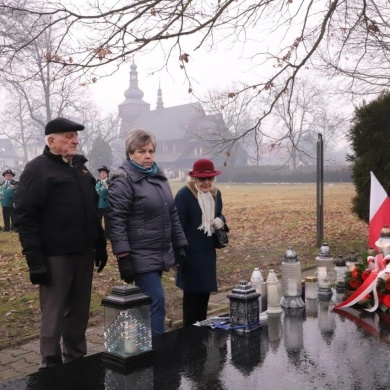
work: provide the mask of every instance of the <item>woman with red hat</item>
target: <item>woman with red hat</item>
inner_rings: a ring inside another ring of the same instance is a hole
[[[214,184],[215,177],[222,172],[215,170],[213,162],[208,159],[199,159],[193,165],[193,169],[189,173],[190,179],[186,182],[185,186],[178,191],[175,201],[181,223],[188,242],[187,253],[184,264],[180,264],[176,278],[176,285],[183,290],[183,327],[206,319],[210,292],[217,291],[216,264],[216,251],[212,234],[215,230],[223,228],[225,224],[225,219],[221,212],[223,207],[221,193]]]

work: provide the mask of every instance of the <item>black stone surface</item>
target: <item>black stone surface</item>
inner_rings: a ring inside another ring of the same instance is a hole
[[[390,316],[381,317],[377,314],[363,313],[352,309],[336,313],[331,310],[328,302],[318,302],[317,308],[311,307],[310,313],[318,317],[307,316],[305,309],[285,311],[281,316],[272,316],[261,329],[244,336],[219,330],[192,326],[164,334],[153,339],[154,355],[137,363],[125,372],[108,367],[102,360],[102,354],[96,354],[62,366],[41,371],[21,379],[1,384],[0,389],[15,390],[83,390],[96,389],[115,390],[130,389],[193,390],[197,389],[212,390],[230,389],[295,390],[315,389],[368,390],[390,389]]]

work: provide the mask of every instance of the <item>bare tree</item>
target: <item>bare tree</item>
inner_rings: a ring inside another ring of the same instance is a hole
[[[289,164],[294,171],[297,169],[298,165],[307,165],[314,163],[316,156],[316,147],[317,133],[322,133],[326,150],[330,149],[345,132],[344,122],[346,121],[345,116],[332,112],[328,102],[328,97],[325,91],[319,89],[309,80],[298,80],[297,78],[294,93],[289,95],[282,95],[276,104],[272,115],[273,121],[271,125],[274,141],[268,146],[272,149],[277,149],[282,161]]]
[[[1,75],[3,86],[8,92],[8,101],[3,109],[3,114],[0,123],[2,124],[0,133],[6,136],[22,149],[25,161],[41,152],[43,143],[43,130],[47,122],[55,117],[66,116],[71,116],[85,124],[86,128],[82,135],[81,149],[88,154],[94,139],[98,136],[102,137],[106,142],[111,142],[117,138],[118,118],[113,115],[103,117],[98,108],[92,104],[87,95],[87,86],[80,85],[79,81],[72,73],[58,71],[58,65],[46,60],[45,56],[53,47],[58,39],[59,34],[56,26],[50,26],[24,50],[16,54],[12,65],[18,65],[18,72],[14,72],[12,67]],[[26,15],[14,23],[7,33],[15,40],[22,40],[26,35],[24,31],[26,23],[31,19],[31,15]]]
[[[58,25],[65,28],[54,46],[44,54],[46,65],[57,64],[57,72],[71,72],[81,70],[86,82],[94,82],[105,65],[112,64],[111,72],[134,53],[162,49],[161,64],[155,68],[166,66],[171,58],[178,62],[188,80],[188,92],[194,93],[187,65],[194,50],[202,48],[211,50],[223,42],[242,51],[243,55],[250,58],[254,69],[263,69],[251,81],[228,93],[229,100],[246,91],[252,91],[251,99],[256,99],[260,95],[267,97],[267,102],[257,120],[246,132],[220,142],[233,143],[251,131],[267,136],[261,123],[282,96],[292,98],[295,80],[298,74],[306,75],[307,69],[318,70],[329,76],[344,76],[349,84],[343,84],[344,90],[357,93],[377,92],[390,85],[389,57],[390,8],[387,0],[243,0],[219,0],[212,2],[204,0],[119,0],[114,2],[99,0],[93,2],[76,0],[65,3],[59,0],[36,1],[18,0],[0,0],[0,13],[4,27],[0,49],[1,67],[4,71],[15,74],[14,61],[46,33],[48,29]],[[25,31],[29,32],[28,37],[15,39],[9,32],[15,29],[14,20],[28,15]],[[270,45],[266,41],[276,37],[280,43]]]
[[[253,104],[249,104],[250,97],[248,95],[248,91],[238,95],[228,101],[225,99],[230,90],[237,88],[233,85],[223,90],[210,90],[203,99],[205,112],[210,115],[210,118],[215,118],[215,122],[220,124],[220,126],[212,126],[201,132],[198,136],[203,140],[207,141],[213,151],[217,153],[223,151],[229,159],[229,166],[234,167],[239,156],[239,149],[242,148],[249,152],[249,158],[257,163],[259,154],[258,149],[261,144],[261,138],[259,132],[249,133],[246,131],[255,124],[255,119],[252,115],[252,111],[260,109]],[[231,143],[226,143],[225,141],[233,138],[237,138],[239,142]]]

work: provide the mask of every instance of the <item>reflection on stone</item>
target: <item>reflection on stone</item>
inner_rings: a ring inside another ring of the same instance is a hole
[[[260,348],[261,332],[264,330],[262,329],[251,333],[244,336],[233,334],[230,335],[231,348],[232,362],[234,366],[238,369],[245,375],[249,375],[260,362],[261,360]]]
[[[290,361],[295,365],[300,365],[301,362],[300,353],[303,347],[303,320],[304,308],[299,308],[295,309],[284,309],[284,342],[286,351]]]
[[[272,315],[268,315],[268,333],[269,343],[272,351],[275,352],[279,349],[280,342],[283,336],[283,329],[281,319],[281,315],[279,314],[270,314]]]
[[[318,299],[306,299],[305,304],[306,311],[306,315],[309,317],[317,317],[318,315]]]
[[[336,326],[335,319],[335,314],[330,306],[330,301],[322,301],[320,300],[318,304],[319,310],[318,319],[318,323],[321,334],[324,339],[329,346],[332,341]]]
[[[126,374],[112,369],[106,369],[105,382],[105,390],[128,390],[132,389],[143,390],[148,390],[153,388],[153,367],[150,367]]]

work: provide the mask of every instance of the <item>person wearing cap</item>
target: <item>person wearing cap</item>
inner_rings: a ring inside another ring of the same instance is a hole
[[[141,129],[132,129],[125,139],[126,159],[118,169],[110,174],[111,182],[108,191],[109,208],[108,215],[110,230],[110,238],[113,252],[117,257],[118,266],[121,278],[127,283],[135,283],[144,294],[151,297],[151,322],[152,336],[164,333],[165,329],[164,325],[166,312],[164,291],[161,280],[162,272],[171,269],[179,259],[174,257],[176,252],[178,256],[184,257],[187,242],[180,223],[171,190],[165,175],[158,167],[155,162],[156,138],[150,133]]]
[[[101,166],[98,170],[100,178],[96,182],[95,188],[98,195],[98,210],[99,214],[100,222],[104,221],[104,225],[107,237],[108,229],[107,213],[108,209],[108,191],[109,181],[108,177],[110,170],[105,166]]]
[[[20,177],[16,198],[15,217],[15,226],[18,231],[22,247],[22,252],[26,258],[29,270],[30,281],[35,285],[39,285],[39,296],[41,312],[40,347],[42,358],[41,369],[50,367],[73,361],[86,355],[87,351],[85,332],[88,324],[94,263],[98,268],[97,272],[102,271],[107,261],[106,241],[103,229],[99,221],[97,206],[97,194],[95,188],[95,179],[85,166],[87,160],[84,156],[77,154],[78,138],[78,131],[84,130],[84,126],[65,118],[57,118],[48,122],[45,128],[45,137],[46,145],[42,154],[27,163]]]
[[[5,179],[2,183],[0,189],[0,194],[4,225],[4,231],[15,231],[13,220],[14,220],[14,202],[15,194],[17,187],[17,182],[12,178],[16,175],[11,169],[7,169],[2,174]]]
[[[189,172],[189,179],[184,186],[176,193],[175,202],[179,216],[188,244],[186,261],[178,270],[176,277],[176,285],[183,290],[183,326],[191,325],[198,321],[204,321],[207,317],[207,310],[210,293],[217,290],[216,261],[216,251],[212,234],[215,230],[223,228],[225,224],[225,218],[222,214],[223,206],[221,192],[215,185],[215,177],[219,175],[221,171],[216,170],[212,161],[208,159],[200,159],[194,162],[192,171]]]

